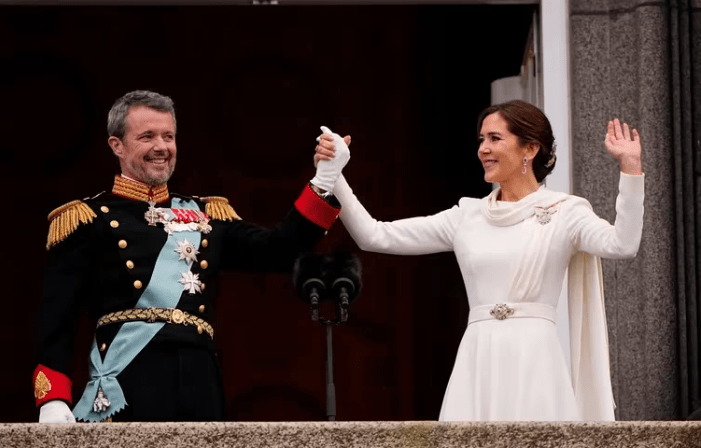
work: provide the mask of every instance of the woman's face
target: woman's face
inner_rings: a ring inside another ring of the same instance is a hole
[[[528,149],[519,145],[518,137],[510,132],[506,121],[498,112],[489,115],[484,118],[480,132],[478,155],[485,171],[484,181],[494,183],[502,183],[518,177],[522,177],[523,159],[528,153]]]

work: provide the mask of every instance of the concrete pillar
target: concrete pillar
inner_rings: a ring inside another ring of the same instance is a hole
[[[665,1],[623,0],[570,0],[572,99],[572,134],[573,192],[590,200],[597,214],[613,223],[615,217],[615,201],[619,176],[619,166],[608,154],[603,144],[607,121],[616,117],[629,123],[640,131],[643,147],[643,165],[646,181],[644,230],[639,255],[633,260],[604,260],[605,293],[610,342],[614,394],[617,402],[617,418],[623,420],[669,419],[678,417],[678,383],[674,255],[671,108],[667,7]]]

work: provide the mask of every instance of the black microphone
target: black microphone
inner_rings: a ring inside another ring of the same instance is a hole
[[[326,291],[326,287],[324,282],[321,277],[322,265],[322,256],[311,253],[306,253],[298,257],[294,265],[292,277],[293,283],[297,290],[299,297],[310,304],[310,312],[312,320],[317,321],[319,318],[319,304],[324,298]]]
[[[349,305],[358,297],[361,287],[361,265],[359,260],[354,253],[339,252],[337,253],[330,253],[325,256],[322,266],[322,276],[324,283],[330,286],[334,293],[339,299],[337,310],[337,315],[343,323],[347,320]]]

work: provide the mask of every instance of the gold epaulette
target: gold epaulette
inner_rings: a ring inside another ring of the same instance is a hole
[[[96,215],[89,206],[80,200],[74,200],[52,211],[48,216],[48,220],[51,222],[46,246],[47,250],[62,241],[77,229],[80,223],[87,224],[92,222]]]
[[[234,220],[241,220],[241,219],[230,205],[227,198],[215,196],[211,196],[209,197],[204,197],[200,198],[206,205],[205,213],[212,219],[233,221]]]

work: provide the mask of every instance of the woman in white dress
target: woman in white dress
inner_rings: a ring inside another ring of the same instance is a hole
[[[377,252],[412,255],[454,251],[464,279],[470,307],[469,322],[460,346],[439,417],[441,421],[499,421],[614,420],[614,406],[610,377],[600,258],[626,258],[636,256],[642,233],[644,188],[639,134],[617,119],[609,122],[604,145],[621,167],[615,226],[597,216],[586,199],[549,190],[540,184],[555,165],[554,139],[549,121],[539,109],[520,100],[491,107],[482,112],[478,122],[479,146],[477,154],[485,170],[484,180],[500,186],[484,199],[462,198],[455,207],[431,216],[384,222],[375,220],[360,203],[342,176],[332,191],[343,207],[341,219],[360,249]],[[555,329],[555,310],[566,272],[568,276],[572,375],[569,371]],[[336,134],[322,134],[314,160],[321,163],[333,157],[335,147],[351,143]]]

